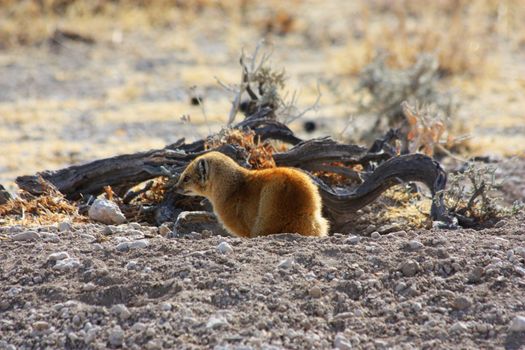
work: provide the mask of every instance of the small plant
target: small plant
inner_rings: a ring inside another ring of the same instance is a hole
[[[495,220],[499,218],[515,214],[523,209],[523,203],[516,202],[511,208],[502,207],[497,203],[499,200],[498,190],[502,184],[497,182],[495,177],[496,167],[483,165],[483,167],[470,161],[457,173],[449,176],[449,185],[444,196],[446,204],[451,214],[459,218],[459,223],[463,226],[471,226]]]

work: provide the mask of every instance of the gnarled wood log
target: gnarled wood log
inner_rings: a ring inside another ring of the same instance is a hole
[[[265,118],[267,111],[263,109],[254,115],[237,124],[237,128],[250,128],[262,139],[276,139],[296,145],[285,152],[274,154],[276,165],[296,167],[308,171],[317,171],[321,170],[339,173],[351,177],[355,180],[360,180],[360,175],[345,167],[339,167],[330,163],[340,162],[346,165],[361,164],[368,170],[376,163],[383,163],[367,176],[364,182],[354,189],[334,190],[312,175],[320,187],[323,200],[325,213],[331,222],[334,230],[342,229],[354,217],[357,210],[372,202],[387,189],[402,182],[417,181],[424,183],[431,191],[433,198],[431,217],[435,220],[446,220],[446,210],[444,206],[441,193],[446,183],[446,174],[437,162],[426,156],[417,154],[394,157],[387,143],[394,135],[393,131],[389,132],[384,140],[378,140],[370,150],[359,146],[338,143],[329,138],[322,138],[303,141],[296,137],[288,127],[272,119]],[[86,164],[73,166],[56,171],[46,171],[30,176],[21,176],[15,180],[20,188],[30,193],[38,195],[44,192],[40,178],[52,184],[69,199],[76,199],[86,195],[97,195],[103,192],[105,186],[111,186],[115,192],[121,196],[132,187],[145,181],[165,174],[163,167],[168,168],[175,175],[181,172],[192,159],[206,152],[203,139],[187,145],[183,139],[162,149],[119,156],[94,161]],[[178,200],[180,195],[168,192],[164,202],[157,206],[157,223],[169,220],[174,221],[181,210],[172,204]],[[232,145],[223,145],[217,150],[228,155],[245,166],[246,156],[243,149]]]

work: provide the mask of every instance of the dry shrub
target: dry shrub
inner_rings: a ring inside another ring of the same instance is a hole
[[[276,153],[276,148],[269,142],[260,140],[253,130],[224,129],[217,134],[208,138],[205,144],[205,148],[209,150],[214,149],[226,144],[230,144],[238,146],[242,148],[246,151],[246,161],[255,169],[262,169],[275,167],[275,162],[273,159],[273,153]]]
[[[403,101],[408,101],[413,105],[417,104],[432,105],[436,112],[447,118],[455,113],[458,105],[450,93],[442,93],[438,91],[437,83],[438,79],[438,65],[434,55],[420,55],[415,65],[405,69],[390,69],[386,63],[386,55],[377,56],[372,63],[366,67],[360,75],[358,90],[361,94],[359,110],[362,115],[376,117],[376,123],[368,133],[374,137],[383,133],[388,128],[399,127],[406,118],[402,106]]]
[[[45,192],[41,195],[36,197],[24,192],[21,193],[19,197],[12,199],[5,204],[0,205],[0,217],[3,217],[3,223],[28,225],[35,224],[52,224],[66,219],[78,221],[84,221],[83,217],[79,215],[77,206],[73,203],[69,201],[53,186],[41,179],[40,180],[41,184],[45,187]]]

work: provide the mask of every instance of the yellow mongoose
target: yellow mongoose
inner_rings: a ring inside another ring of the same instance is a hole
[[[229,232],[237,236],[246,237],[253,237],[279,233],[297,233],[308,236],[326,236],[329,228],[328,221],[322,217],[322,210],[321,198],[317,188],[307,175],[296,169],[280,167],[261,170],[248,170],[240,166],[229,157],[218,152],[210,152],[193,160],[182,173],[176,186],[181,194],[206,197],[211,202],[213,209],[219,220]]]

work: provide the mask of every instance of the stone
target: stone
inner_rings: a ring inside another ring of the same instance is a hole
[[[525,316],[517,316],[515,317],[514,317],[510,324],[509,329],[512,332],[525,332]]]
[[[460,296],[456,298],[455,298],[452,304],[452,307],[457,310],[464,310],[468,309],[472,305],[472,301],[468,298],[464,296]]]
[[[113,346],[118,347],[122,346],[124,339],[124,332],[121,327],[117,325],[111,329],[108,335],[108,339],[109,343]]]
[[[70,254],[64,251],[60,251],[62,252],[58,252],[50,254],[47,259],[48,261],[52,261],[56,262],[56,261],[70,258]]]
[[[278,262],[280,263],[276,266],[279,268],[284,269],[288,269],[292,267],[294,263],[293,259],[289,258],[288,258]]]
[[[145,239],[142,239],[130,242],[129,243],[129,249],[140,249],[148,247],[150,245],[149,240]]]
[[[161,304],[161,309],[164,311],[171,311],[172,309],[172,305],[169,303],[165,302]]]
[[[219,253],[224,254],[232,253],[233,252],[233,248],[229,243],[225,242],[220,242],[216,249]]]
[[[145,324],[141,322],[136,322],[131,328],[132,331],[135,332],[142,332],[146,330],[146,324]]]
[[[354,245],[358,244],[360,240],[360,237],[358,236],[351,236],[347,238],[344,241],[345,244],[349,244]]]
[[[459,321],[455,323],[449,328],[449,331],[452,333],[462,333],[468,330],[468,328],[464,322]]]
[[[377,231],[375,231],[371,233],[371,238],[374,239],[380,239],[381,237],[380,233]]]
[[[420,269],[419,263],[411,259],[409,259],[401,264],[399,268],[399,269],[403,274],[403,275],[407,277],[411,277],[417,274],[417,273]]]
[[[24,232],[18,233],[11,236],[12,240],[17,241],[32,241],[40,239],[40,235],[35,231],[26,231]]]
[[[414,251],[416,251],[421,249],[425,246],[422,243],[416,240],[410,240],[407,245],[409,250]]]
[[[129,310],[125,305],[121,304],[115,304],[111,309],[111,313],[118,316],[121,320],[125,320],[129,318],[131,316],[131,312]]]
[[[126,220],[125,216],[122,213],[116,203],[110,201],[105,199],[97,198],[91,206],[88,211],[89,219],[106,224],[123,224]]]
[[[314,286],[310,288],[308,292],[309,296],[313,298],[320,298],[322,296],[322,292],[319,286]]]
[[[33,329],[35,329],[37,331],[42,332],[48,329],[49,329],[49,323],[45,321],[37,321],[33,323]]]
[[[64,258],[66,259],[58,260],[53,268],[62,271],[73,269],[80,267],[80,263],[78,259],[74,258]]]
[[[129,244],[131,244],[127,241],[123,241],[125,242],[121,242],[118,244],[117,245],[115,249],[118,251],[123,252],[125,252],[129,250]]]
[[[335,349],[344,350],[348,350],[352,349],[352,346],[350,341],[340,333],[337,333],[334,339],[334,347]]]
[[[214,329],[218,328],[222,326],[227,326],[228,324],[228,322],[224,316],[220,315],[212,315],[208,320],[206,326],[207,329]]]

